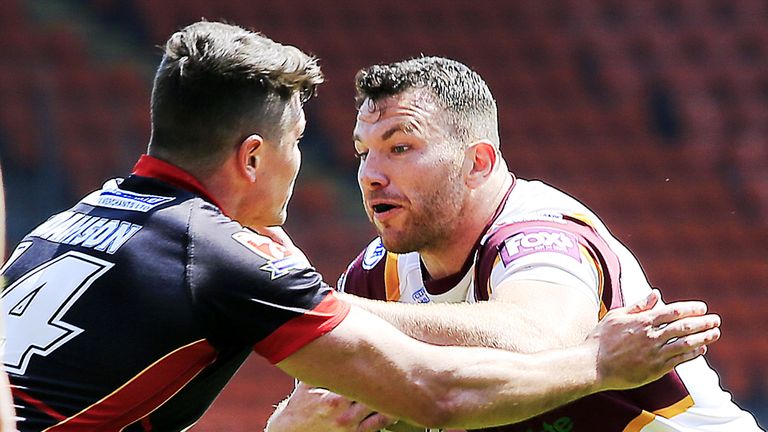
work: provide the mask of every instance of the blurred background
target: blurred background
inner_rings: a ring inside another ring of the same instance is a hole
[[[305,159],[286,227],[330,284],[373,236],[359,202],[351,137],[354,121],[353,76],[360,67],[426,54],[447,56],[468,64],[484,77],[498,100],[503,151],[513,171],[520,177],[542,179],[586,202],[639,257],[651,282],[662,289],[667,300],[701,298],[724,317],[723,338],[710,350],[709,359],[739,404],[751,410],[768,425],[768,221],[768,0],[454,0],[432,1],[402,0],[273,1],[243,0],[1,0],[0,13],[0,150],[6,181],[10,246],[52,213],[66,208],[110,177],[127,175],[149,138],[149,96],[154,68],[160,60],[160,47],[174,30],[199,19],[224,20],[260,31],[274,39],[319,56],[327,81],[307,107],[308,131],[302,144]],[[289,391],[293,381],[253,356],[197,426],[195,431],[260,431],[273,405]]]

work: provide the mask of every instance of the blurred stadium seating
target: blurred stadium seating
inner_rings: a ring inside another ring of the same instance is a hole
[[[664,289],[667,299],[702,298],[724,317],[724,338],[709,352],[726,388],[768,423],[768,318],[768,223],[768,3],[760,0],[573,0],[539,1],[447,0],[442,2],[342,0],[331,3],[314,1],[178,0],[3,0],[0,4],[0,35],[7,47],[0,59],[0,152],[8,173],[10,232],[12,242],[53,209],[63,207],[110,176],[128,171],[149,137],[148,102],[152,66],[159,59],[118,54],[106,59],[94,54],[104,41],[83,29],[96,27],[123,36],[129,46],[152,53],[174,30],[201,17],[226,20],[259,30],[279,41],[294,44],[319,56],[328,80],[308,107],[311,130],[306,139],[306,162],[291,209],[288,228],[330,282],[373,235],[358,204],[350,135],[354,120],[352,79],[361,66],[425,54],[450,56],[468,64],[486,78],[499,103],[503,149],[512,171],[523,177],[543,179],[587,202],[639,257],[652,283]],[[290,387],[290,380],[255,361],[249,362],[195,430],[250,430],[260,427],[269,412],[264,405],[276,402]],[[14,207],[21,199],[41,201],[38,206]],[[48,180],[29,184],[35,176]]]

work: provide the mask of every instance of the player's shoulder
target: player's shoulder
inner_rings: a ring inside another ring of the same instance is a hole
[[[338,281],[337,290],[371,298],[380,298],[384,293],[387,275],[397,274],[399,266],[399,260],[412,254],[398,254],[388,251],[379,236],[368,244],[349,265]]]
[[[267,236],[258,233],[222,215],[215,217],[209,215],[202,217],[207,221],[191,230],[189,252],[192,266],[214,269],[219,273],[233,273],[245,276],[249,275],[271,281],[275,281],[293,272],[309,268],[310,264],[304,254],[299,249],[286,247]]]
[[[353,292],[355,287],[374,278],[378,275],[383,278],[386,259],[388,252],[384,246],[380,237],[376,237],[365,247],[347,267],[337,282],[337,290],[342,291]],[[347,288],[351,285],[353,288]]]
[[[579,260],[579,245],[589,243],[592,238],[596,236],[595,227],[600,221],[588,208],[570,196],[543,182],[518,179],[511,194],[481,239],[479,250],[479,256],[493,261],[498,254],[505,263],[535,254],[540,257],[540,253],[566,255]]]
[[[539,180],[517,179],[514,187],[510,195],[486,232],[482,239],[482,245],[497,244],[512,236],[524,233],[534,234],[534,238],[543,237],[545,232],[552,237],[551,233],[582,231],[585,226],[594,227],[600,224],[599,219],[586,205],[564,192]]]
[[[495,262],[497,254],[504,263],[508,264],[515,260],[537,253],[554,253],[567,255],[579,260],[579,245],[581,241],[581,231],[575,222],[565,214],[554,211],[525,214],[508,215],[497,219],[483,237],[480,243],[478,257],[481,262],[488,260]]]

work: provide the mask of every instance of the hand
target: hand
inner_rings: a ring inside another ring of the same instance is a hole
[[[720,317],[714,314],[706,314],[707,308],[705,303],[698,301],[677,302],[663,305],[659,292],[655,289],[647,298],[634,305],[610,311],[588,337],[588,343],[595,343],[599,346],[597,356],[599,380],[604,389],[617,389],[634,388],[658,379],[678,365],[705,353],[708,345],[720,338]]]
[[[318,431],[333,432],[374,432],[393,424],[396,420],[373,411],[365,405],[347,399],[324,389],[311,387],[301,382],[286,403],[281,405],[273,414],[267,425],[266,432],[314,432]]]

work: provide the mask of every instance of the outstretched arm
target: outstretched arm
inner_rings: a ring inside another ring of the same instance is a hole
[[[705,305],[700,302],[675,303],[648,310],[659,298],[656,293],[643,305],[611,311],[582,345],[571,348],[526,355],[481,348],[440,347],[421,343],[398,332],[386,322],[355,308],[336,329],[306,346],[278,365],[288,373],[311,385],[326,388],[367,405],[378,412],[428,427],[478,428],[518,422],[594,392],[635,387],[657,379],[678,364],[704,353],[705,345],[719,338],[719,317],[705,314]]]
[[[342,293],[343,299],[372,313],[389,322],[401,331],[416,339],[439,345],[480,346],[527,353],[575,345],[581,342],[597,323],[598,312],[596,304],[581,292],[572,287],[553,283],[532,281],[508,281],[496,286],[492,300],[474,303],[438,303],[416,304],[385,302]]]

